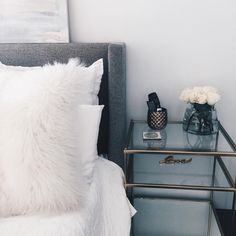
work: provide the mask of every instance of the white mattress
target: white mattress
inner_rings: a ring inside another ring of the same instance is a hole
[[[83,236],[128,236],[130,231],[131,217],[135,212],[134,208],[130,204],[126,196],[123,186],[123,172],[117,165],[103,158],[98,158],[96,162],[94,177],[88,196],[88,201],[85,207],[78,212],[72,212],[59,215],[42,215],[20,216],[5,218],[0,218],[0,235],[5,236]]]

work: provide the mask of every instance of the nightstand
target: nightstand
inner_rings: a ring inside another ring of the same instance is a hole
[[[133,236],[149,235],[172,236],[213,236],[224,235],[215,207],[223,199],[227,198],[227,206],[223,206],[224,210],[231,213],[235,210],[235,194],[236,190],[235,183],[233,179],[226,163],[226,158],[236,158],[236,145],[220,123],[220,129],[218,134],[201,136],[187,133],[183,130],[181,122],[169,122],[166,128],[160,132],[162,140],[143,140],[143,132],[151,131],[146,122],[131,120],[128,132],[127,144],[124,150],[126,185],[127,194],[138,211],[133,220]]]

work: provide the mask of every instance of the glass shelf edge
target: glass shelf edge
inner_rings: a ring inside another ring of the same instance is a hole
[[[213,152],[195,151],[174,150],[162,150],[146,149],[148,150],[140,149],[128,149],[126,148],[123,150],[124,154],[161,154],[174,154],[178,155],[182,154],[187,155],[191,155],[208,156],[221,156],[236,157],[236,152]]]
[[[205,186],[187,185],[183,185],[159,184],[140,183],[139,183],[125,183],[125,188],[135,188],[133,187],[140,188],[148,188],[169,189],[173,189],[190,190],[206,191],[210,191],[227,192],[236,192],[236,188],[228,187],[209,187]]]

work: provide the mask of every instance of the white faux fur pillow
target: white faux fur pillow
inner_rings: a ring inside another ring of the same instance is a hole
[[[91,92],[92,100],[91,102],[87,102],[84,104],[98,105],[99,103],[98,95],[100,88],[101,81],[103,73],[103,60],[101,59],[93,63],[90,67],[86,67],[86,80],[88,80],[88,75],[90,82],[92,79],[92,85],[90,92]],[[6,65],[0,62],[0,76],[1,76],[3,72],[4,76],[7,76],[16,75],[21,76],[21,74],[27,71],[31,71],[40,70],[43,68],[41,66],[31,67],[16,66]],[[74,60],[75,62],[79,60],[78,58],[73,58],[72,61]],[[61,63],[60,66],[62,65]],[[53,65],[48,65],[51,66]]]
[[[96,73],[95,67],[102,69],[102,60],[98,61],[90,67],[86,68],[79,65],[78,60],[73,59],[66,64],[47,65],[39,69],[26,71],[24,73],[0,72],[0,215],[5,216],[38,212],[58,212],[73,209],[78,209],[81,205],[86,187],[80,170],[79,155],[77,147],[79,132],[77,125],[77,110],[78,104],[92,104],[93,82],[94,73]]]

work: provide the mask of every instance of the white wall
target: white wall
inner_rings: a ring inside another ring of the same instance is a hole
[[[186,87],[196,85],[210,85],[215,86],[220,90],[222,97],[221,101],[217,104],[218,115],[221,121],[236,142],[236,24],[236,0],[93,0],[68,0],[69,5],[71,41],[76,42],[125,42],[127,46],[127,96],[128,118],[145,119],[147,110],[146,105],[147,94],[152,91],[157,91],[162,103],[168,110],[170,119],[182,119],[186,104],[178,100],[181,90]],[[234,176],[236,175],[236,158],[233,162],[231,157],[227,164]]]
[[[157,91],[162,103],[168,110],[170,119],[182,119],[186,104],[178,100],[180,92],[184,87],[196,85],[209,85],[216,86],[222,94],[222,100],[217,104],[218,116],[231,135],[236,140],[236,54],[236,0],[98,0],[69,0],[70,26],[71,40],[75,42],[81,41],[86,42],[125,42],[127,46],[127,95],[128,117],[137,119],[146,118],[146,95],[152,91]]]
[[[127,43],[127,101],[129,118],[146,118],[146,95],[152,91],[157,91],[164,106],[168,108],[170,119],[181,119],[186,105],[178,99],[179,93],[184,87],[194,85],[212,85],[218,87],[222,95],[222,99],[218,105],[218,115],[231,134],[236,140],[236,95],[235,91],[236,85],[236,0],[131,0],[69,0],[70,30],[72,41],[94,42],[121,41]]]
[[[69,5],[71,41],[76,42],[125,42],[127,46],[127,97],[128,119],[146,119],[146,102],[148,92],[157,91],[162,103],[168,110],[170,120],[182,120],[186,104],[178,99],[180,93],[183,88],[196,85],[211,85],[217,87],[220,91],[222,98],[217,107],[219,119],[236,142],[236,20],[236,0],[230,0],[68,0]],[[232,174],[236,177],[236,158],[233,162],[231,157],[227,164]]]

